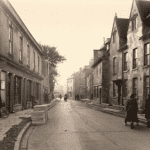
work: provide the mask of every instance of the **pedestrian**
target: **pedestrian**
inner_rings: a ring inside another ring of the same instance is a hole
[[[131,94],[130,98],[127,102],[126,107],[126,114],[125,121],[125,125],[127,125],[127,122],[131,122],[131,129],[135,128],[134,127],[134,122],[138,123],[137,124],[138,127],[139,125],[139,121],[137,115],[138,107],[137,102],[135,96],[135,94]]]
[[[145,117],[147,120],[147,127],[150,128],[150,94],[148,94],[148,96],[146,100],[145,107],[145,111],[144,109],[145,113]]]

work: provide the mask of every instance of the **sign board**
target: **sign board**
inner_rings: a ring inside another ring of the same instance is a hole
[[[5,90],[5,81],[1,81],[1,90]]]

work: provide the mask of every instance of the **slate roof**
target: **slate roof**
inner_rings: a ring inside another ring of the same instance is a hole
[[[140,0],[136,0],[136,3],[140,14],[141,18],[142,21],[146,19],[146,18],[150,13],[150,1]]]
[[[116,18],[116,22],[118,31],[120,37],[126,38],[127,37],[127,33],[129,24],[129,19],[120,18]]]

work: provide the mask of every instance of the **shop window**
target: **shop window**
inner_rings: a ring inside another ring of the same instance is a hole
[[[21,78],[17,76],[15,76],[14,79],[14,104],[21,104]]]

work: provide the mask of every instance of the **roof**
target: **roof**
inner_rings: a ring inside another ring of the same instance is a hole
[[[87,70],[86,69],[85,76],[85,77],[89,76],[93,71],[95,69],[92,68]]]
[[[142,21],[146,19],[146,18],[150,13],[150,1],[140,0],[136,0],[137,8],[138,6],[139,13],[141,17],[141,19]]]
[[[129,19],[120,18],[116,18],[116,23],[118,31],[119,36],[122,37],[126,38],[127,37],[127,33],[129,24]]]

